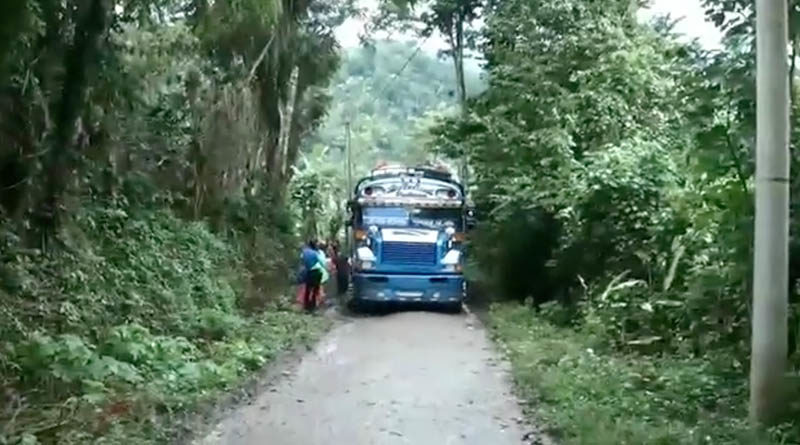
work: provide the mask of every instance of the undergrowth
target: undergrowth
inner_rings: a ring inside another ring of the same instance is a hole
[[[48,254],[18,248],[10,237],[5,237],[0,262],[0,424],[0,444],[73,443],[166,443],[182,431],[177,418],[238,384],[280,352],[296,344],[310,341],[324,329],[324,323],[274,302],[266,311],[248,313],[241,307],[248,279],[239,247],[209,230],[203,223],[183,221],[165,210],[138,210],[122,205],[87,205],[63,233],[64,246]]]
[[[509,303],[493,305],[490,314],[491,332],[511,361],[516,385],[536,420],[551,428],[559,443],[600,445],[645,444],[796,444],[799,437],[789,424],[774,428],[767,434],[754,433],[748,426],[746,416],[747,386],[746,373],[730,362],[729,355],[709,355],[701,359],[679,358],[667,356],[647,357],[608,350],[601,353],[592,347],[592,336],[577,329],[557,327],[537,315],[534,310],[520,304]]]

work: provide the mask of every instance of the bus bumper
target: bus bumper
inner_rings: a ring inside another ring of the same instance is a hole
[[[464,300],[466,290],[463,276],[454,274],[426,275],[392,275],[373,273],[360,273],[352,275],[353,285],[353,298],[358,301],[381,302],[419,302],[442,303],[456,303]]]

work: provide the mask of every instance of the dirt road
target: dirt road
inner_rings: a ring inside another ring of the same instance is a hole
[[[499,445],[530,443],[522,439],[527,430],[521,423],[521,411],[510,393],[507,364],[499,359],[480,324],[471,315],[453,315],[419,312],[408,312],[382,316],[350,319],[335,329],[293,369],[289,370],[268,390],[258,396],[252,404],[234,412],[206,437],[196,441],[198,445],[224,444],[251,445],[348,445],[387,444],[442,445],[456,444]]]

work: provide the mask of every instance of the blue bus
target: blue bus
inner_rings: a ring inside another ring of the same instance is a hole
[[[350,304],[357,309],[370,305],[393,302],[415,302],[435,304],[447,310],[460,312],[466,292],[466,284],[463,274],[466,232],[472,224],[472,211],[467,202],[463,186],[444,171],[427,168],[386,167],[374,170],[370,175],[359,180],[348,204],[350,212],[352,282]]]

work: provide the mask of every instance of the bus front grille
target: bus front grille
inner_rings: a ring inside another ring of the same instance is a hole
[[[419,243],[397,242],[384,242],[382,250],[382,262],[386,264],[411,265],[423,265],[427,266],[436,264],[436,243]]]

